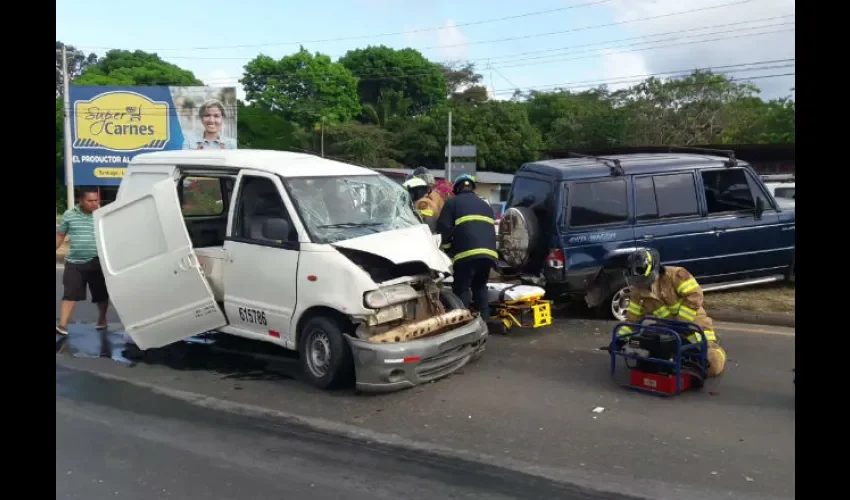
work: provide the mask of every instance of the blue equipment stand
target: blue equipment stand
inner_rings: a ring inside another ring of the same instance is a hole
[[[611,359],[610,368],[612,379],[615,375],[616,367],[616,360],[618,356],[625,358],[625,362],[628,367],[628,359],[633,359],[645,362],[672,367],[674,371],[676,386],[675,393],[670,393],[634,386],[630,384],[620,384],[626,387],[639,391],[668,397],[682,393],[682,365],[685,360],[694,360],[705,375],[708,365],[708,346],[705,334],[702,327],[693,323],[650,317],[645,317],[637,323],[622,322],[617,324],[613,330],[609,351]],[[645,336],[652,333],[658,334],[659,340],[663,334],[672,336],[677,344],[673,360],[640,356],[636,354],[617,351],[617,340],[627,340],[638,335]],[[700,333],[700,342],[692,344],[683,344],[683,336],[688,336],[694,333]],[[618,336],[617,331],[625,326],[630,327],[634,332]]]

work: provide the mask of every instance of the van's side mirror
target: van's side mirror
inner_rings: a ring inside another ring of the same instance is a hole
[[[765,209],[765,205],[763,197],[757,196],[755,202],[755,219],[761,219],[763,213]]]
[[[264,221],[262,229],[262,234],[265,239],[274,241],[285,242],[289,240],[289,238],[291,227],[288,221],[282,218],[270,218]]]

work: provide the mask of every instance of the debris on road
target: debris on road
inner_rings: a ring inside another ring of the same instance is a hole
[[[601,413],[605,411],[605,408],[603,407],[597,407],[592,410],[594,414],[595,413]]]

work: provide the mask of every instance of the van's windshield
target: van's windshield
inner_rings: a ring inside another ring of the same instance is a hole
[[[397,183],[382,175],[364,175],[362,176],[293,178],[285,180],[288,190],[312,240],[317,243],[330,243],[372,234],[411,227],[422,223],[413,211],[412,203],[406,190]]]

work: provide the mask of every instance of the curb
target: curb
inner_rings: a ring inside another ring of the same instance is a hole
[[[775,326],[795,328],[795,314],[764,312],[731,310],[726,309],[724,310],[716,310],[709,312],[709,316],[714,320],[727,322]]]

